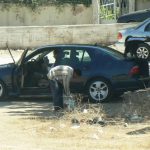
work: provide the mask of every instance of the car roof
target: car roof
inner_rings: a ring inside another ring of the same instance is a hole
[[[118,17],[117,22],[118,23],[122,23],[137,22],[141,22],[150,17],[149,14],[150,16],[150,9],[145,9],[147,10],[141,10],[129,13],[125,14],[122,15]]]
[[[135,25],[135,29],[137,29],[146,24],[150,22],[150,18],[148,18],[142,22],[138,24],[137,25],[136,27]]]
[[[97,44],[94,45],[90,44],[57,44],[55,45],[47,45],[39,47],[36,49],[35,50],[35,51],[39,51],[43,49],[44,47],[44,49],[49,48],[55,48],[53,49],[58,48],[66,47],[70,48],[68,47],[79,48],[91,48],[99,50],[98,49],[102,52],[105,53],[107,53],[107,55],[110,55],[114,57],[115,55],[115,57],[119,57],[123,58],[122,52],[121,54],[119,51],[117,51],[114,49],[110,47]]]
[[[141,14],[147,12],[149,12],[150,10],[150,9],[146,9],[144,10],[140,10],[133,12],[125,14],[119,17],[121,17],[128,16],[136,14]]]
[[[103,46],[95,44],[91,45],[93,44],[53,44],[51,45],[45,45],[35,48],[38,49],[45,48],[54,47],[58,48],[57,47],[59,48],[60,47],[96,47],[94,48],[99,47],[103,47]]]

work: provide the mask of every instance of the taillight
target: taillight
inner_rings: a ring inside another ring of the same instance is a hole
[[[138,75],[140,72],[140,70],[138,66],[133,66],[135,67],[132,67],[129,73],[130,76]]]
[[[122,35],[119,31],[117,38],[118,40],[122,39]]]

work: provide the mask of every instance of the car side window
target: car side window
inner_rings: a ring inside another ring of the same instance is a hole
[[[88,54],[86,50],[84,53],[83,60],[83,62],[91,62],[91,58],[89,54]]]
[[[53,55],[54,55],[52,50],[51,52],[50,52],[46,55],[48,59],[50,64],[54,64],[55,63],[55,59]]]
[[[40,57],[41,53],[40,53],[38,54],[37,54],[29,59],[28,61],[36,60]]]
[[[39,50],[41,51],[38,53],[34,53],[30,55],[31,52],[29,53],[27,57],[29,58],[26,60],[30,61],[33,61],[34,60],[38,61],[42,59],[43,59],[43,57],[47,55],[51,50],[46,48],[44,49],[44,48]]]
[[[76,68],[76,67],[80,67],[80,66],[82,63],[87,64],[91,62],[92,61],[90,56],[88,52],[86,50],[82,49],[76,49],[68,48],[64,48],[63,50],[62,48],[63,57],[62,62],[61,60],[60,65],[66,65]],[[52,63],[52,61],[55,61],[51,58],[53,58],[52,53],[51,51],[47,56],[49,58],[49,62]]]
[[[64,55],[63,62],[64,65],[68,65],[72,67],[76,67],[76,65],[78,65],[79,61],[78,52],[76,50],[69,48],[71,49],[64,49],[63,51]]]
[[[76,56],[79,60],[81,62],[83,58],[83,55],[84,51],[82,50],[76,50]]]
[[[150,32],[150,23],[145,27],[145,31]]]
[[[57,65],[67,65],[67,64],[66,60],[70,58],[70,50],[64,50],[60,51],[61,53],[60,52],[59,62],[58,60]],[[49,59],[49,64],[51,65],[55,63],[56,59],[54,57],[54,50],[51,51],[43,57],[47,57],[48,61]]]
[[[76,57],[79,59],[80,63],[81,61],[84,62],[91,62],[91,58],[87,51],[83,50],[76,50],[76,55],[77,53]]]

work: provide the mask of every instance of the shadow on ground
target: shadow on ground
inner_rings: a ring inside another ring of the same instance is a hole
[[[66,111],[54,112],[53,109],[53,104],[51,99],[45,98],[18,98],[14,99],[10,98],[12,99],[7,99],[3,101],[0,102],[0,109],[4,111],[2,112],[9,116],[13,116],[20,117],[24,119],[37,119],[44,120],[58,118],[62,117],[67,113]],[[113,98],[111,102],[95,104],[87,104],[87,102],[83,101],[80,107],[83,109],[86,108],[87,105],[91,105],[93,107],[98,107],[103,109],[103,110],[106,114],[108,116],[114,117],[119,115],[122,110],[122,99],[120,98]]]
[[[150,127],[146,127],[138,130],[136,130],[126,133],[129,135],[134,135],[145,134],[150,133]]]
[[[3,112],[8,115],[11,116],[15,116],[28,119],[35,119],[33,118],[40,119],[47,119],[52,118],[54,117],[54,113],[52,109],[52,101],[51,99],[41,98],[19,98],[15,99],[10,98],[12,99],[6,99],[5,101],[1,101],[0,104],[0,108],[3,109]]]

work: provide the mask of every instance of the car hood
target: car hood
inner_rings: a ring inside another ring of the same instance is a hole
[[[12,70],[15,66],[15,64],[14,63],[10,63],[8,64],[4,64],[0,65],[0,73],[3,73],[5,71],[12,71]]]

